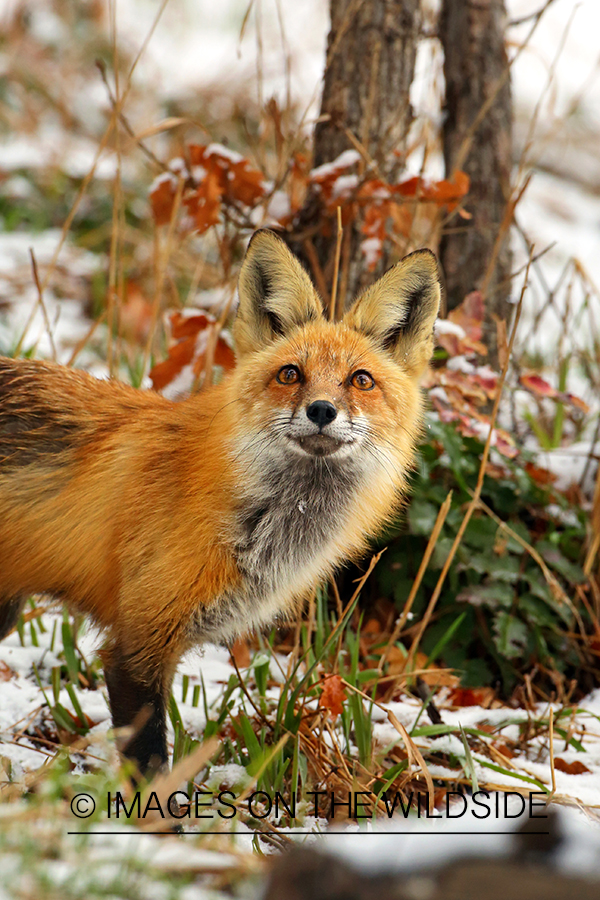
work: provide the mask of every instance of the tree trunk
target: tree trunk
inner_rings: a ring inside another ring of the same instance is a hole
[[[446,82],[446,113],[443,136],[446,171],[449,177],[455,169],[461,169],[469,175],[471,184],[465,207],[472,218],[464,222],[456,216],[442,240],[440,252],[446,279],[448,308],[454,308],[473,288],[484,291],[486,307],[484,337],[489,348],[491,361],[497,362],[496,325],[494,316],[507,321],[509,316],[510,277],[512,260],[507,209],[510,193],[512,150],[512,112],[510,78],[504,40],[505,0],[443,0],[440,27],[440,35],[445,54],[444,71]]]
[[[420,0],[330,0],[331,29],[329,34],[320,117],[314,135],[314,167],[333,161],[346,149],[359,149],[363,171],[370,163],[385,179],[394,179],[403,167],[407,137],[412,118],[409,96],[421,23]],[[290,243],[295,252],[307,261],[311,269],[321,269],[318,279],[330,288],[333,274],[336,226],[334,220],[323,230],[321,220],[323,213],[318,193],[311,190],[299,215]],[[376,271],[367,272],[360,249],[360,222],[355,221],[345,227],[338,307],[338,312],[361,289],[381,274],[389,263],[384,257]]]

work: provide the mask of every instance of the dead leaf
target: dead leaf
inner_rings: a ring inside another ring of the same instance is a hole
[[[379,620],[375,618],[370,618],[365,624],[362,629],[363,636],[375,637],[379,635],[382,629]]]
[[[515,752],[505,743],[500,741],[494,741],[491,745],[497,752],[508,759],[512,759],[516,756]],[[481,729],[484,727],[479,724],[478,728]]]
[[[304,154],[298,153],[294,155],[290,170],[289,181],[289,195],[291,214],[296,213],[303,205],[309,179],[309,164],[308,157]]]
[[[434,202],[439,205],[446,205],[450,211],[455,208],[459,201],[463,199],[468,192],[470,184],[469,176],[461,171],[457,171],[451,181],[445,179],[435,182],[428,182],[417,176],[408,179],[390,187],[392,192],[408,198],[414,197],[421,200]]]
[[[8,681],[16,676],[16,672],[9,667],[5,661],[0,660],[0,681]]]
[[[571,763],[568,763],[563,759],[559,757],[554,757],[554,768],[566,774],[577,775],[590,772],[591,770],[578,760]]]
[[[194,220],[198,232],[202,233],[219,222],[223,203],[234,205],[239,204],[252,207],[266,194],[266,186],[262,172],[252,167],[247,159],[219,144],[191,145],[188,147],[192,179],[196,185],[195,189],[185,196],[184,203]]]
[[[167,359],[155,365],[149,374],[155,391],[162,390],[179,376],[187,365],[191,367],[191,380],[202,372],[206,361],[206,354],[217,323],[213,316],[200,312],[196,315],[184,316],[179,312],[172,312],[169,317],[171,336]],[[214,349],[214,363],[227,370],[232,369],[235,364],[234,352],[220,333]]]
[[[558,395],[561,401],[573,406],[580,410],[586,414],[590,412],[590,407],[580,398],[569,392],[565,392]]]
[[[343,703],[346,698],[346,694],[341,676],[337,675],[330,675],[324,679],[321,694],[319,698],[319,708],[327,710],[334,718],[343,712]]]
[[[207,171],[205,176],[195,191],[185,197],[183,202],[193,219],[197,231],[201,234],[220,221],[222,191],[219,174],[214,167]]]
[[[451,691],[449,697],[449,701],[453,706],[460,707],[480,706],[484,708],[488,708],[495,697],[495,692],[491,687],[471,688],[458,687]]]
[[[544,486],[555,483],[557,475],[551,471],[545,468],[537,466],[530,461],[525,464],[525,470],[530,477],[539,485]]]
[[[519,380],[522,386],[531,392],[543,397],[556,398],[558,391],[538,375],[534,373],[521,375]]]
[[[569,392],[560,392],[536,373],[526,373],[520,377],[519,381],[521,385],[535,395],[551,399],[574,407],[585,413],[589,413],[589,406],[580,398]]]
[[[175,197],[177,193],[177,178],[171,173],[165,173],[156,179],[150,191],[150,200],[153,216],[157,225],[161,225],[168,224],[171,219]]]

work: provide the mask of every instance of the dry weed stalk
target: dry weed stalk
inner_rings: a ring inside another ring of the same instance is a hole
[[[452,491],[450,491],[439,511],[419,568],[400,616],[389,639],[379,664],[379,670],[382,671],[391,649],[398,639],[407,621],[417,593],[436,545],[444,523],[451,506]],[[433,606],[427,619],[428,622],[433,610]]]
[[[164,244],[161,246],[160,234],[157,227],[156,234],[156,252],[154,257],[155,267],[155,289],[151,313],[150,326],[143,356],[142,372],[146,374],[150,359],[153,345],[155,340],[164,285],[166,280],[168,264],[173,250],[177,219],[182,200],[185,182],[181,174],[178,178],[176,192],[170,219]]]
[[[526,271],[524,281],[516,310],[507,351],[507,356],[497,385],[493,409],[490,418],[489,429],[481,460],[478,477],[472,500],[470,502],[444,564],[428,606],[428,613],[430,618],[441,593],[442,588],[449,570],[462,539],[464,533],[473,513],[477,507],[482,488],[500,402],[513,346],[521,313],[525,291],[527,286],[531,260],[531,253]],[[418,632],[411,646],[408,657],[407,666],[413,661],[422,634]]]
[[[341,212],[341,208],[338,204],[337,211],[337,230],[334,261],[334,267],[329,307],[329,320],[333,321],[340,316],[340,312],[337,302],[339,270],[340,268],[340,258],[343,232]]]

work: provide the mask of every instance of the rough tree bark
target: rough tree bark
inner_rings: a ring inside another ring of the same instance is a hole
[[[505,219],[509,199],[512,155],[512,112],[510,78],[504,42],[505,0],[443,0],[440,24],[440,35],[445,55],[444,68],[446,83],[446,115],[443,135],[445,163],[448,176],[456,169],[462,169],[470,176],[471,184],[465,207],[472,217],[467,223],[455,218],[451,227],[441,240],[440,255],[446,278],[448,308],[454,308],[472,289],[481,288],[485,294],[486,313],[484,336],[493,362],[497,358],[495,316],[507,320],[509,316],[511,257],[508,223]]]
[[[403,166],[407,135],[412,119],[409,92],[413,77],[418,37],[421,23],[420,0],[330,0],[331,29],[329,34],[320,117],[314,135],[314,166],[334,161],[345,150],[359,147],[385,178],[392,180]],[[315,256],[323,273],[323,280],[329,286],[332,281],[336,223],[332,223],[332,236],[318,236],[315,224],[320,218],[319,194],[310,193],[300,214],[291,243],[294,250],[305,259],[314,271]],[[338,309],[387,268],[389,262],[384,258],[376,272],[367,273],[359,250],[359,223],[345,229]],[[307,247],[307,241],[312,241],[312,247]]]

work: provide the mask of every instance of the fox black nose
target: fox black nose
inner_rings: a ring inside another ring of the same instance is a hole
[[[308,418],[322,429],[336,418],[337,414],[337,410],[331,402],[323,400],[316,400],[309,404],[306,411]]]

